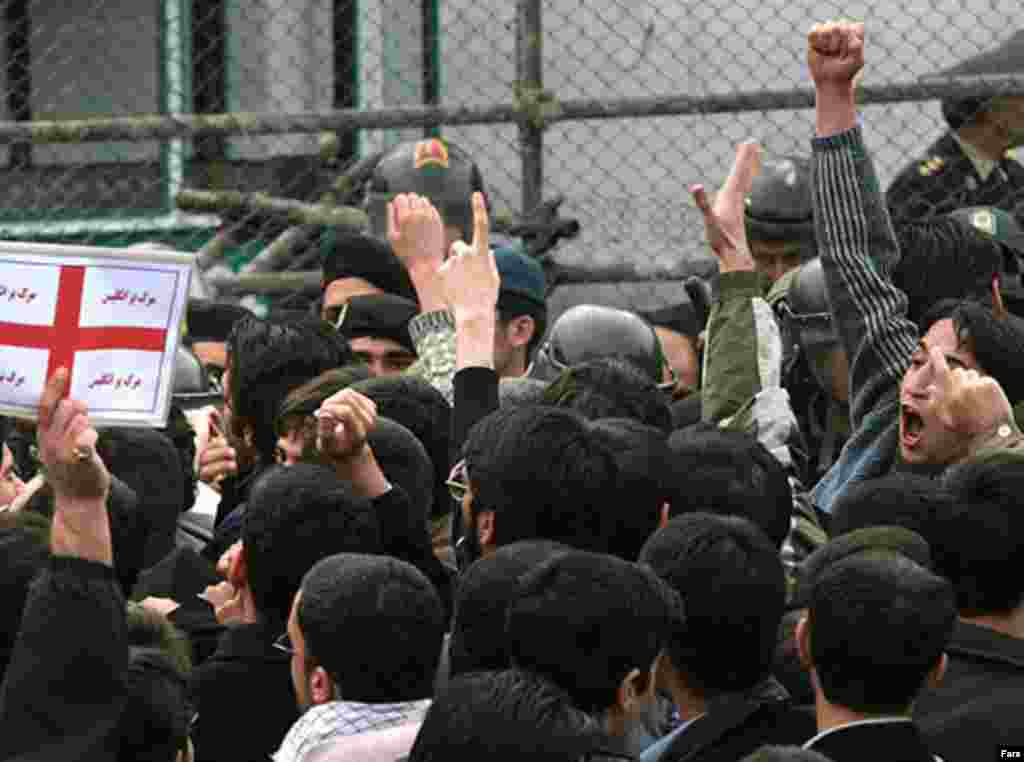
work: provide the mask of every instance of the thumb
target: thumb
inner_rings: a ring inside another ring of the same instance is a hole
[[[723,192],[729,194],[739,194],[746,196],[752,188],[754,178],[759,174],[761,166],[761,147],[756,141],[746,141],[737,146],[736,155],[732,169],[723,188]]]

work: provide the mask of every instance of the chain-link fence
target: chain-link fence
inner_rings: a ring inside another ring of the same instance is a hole
[[[868,21],[868,66],[862,85],[865,119],[884,185],[911,161],[928,158],[930,147],[948,128],[937,103],[942,94],[1024,93],[1024,81],[1011,76],[1023,60],[1011,59],[1008,78],[926,80],[1009,41],[1020,23],[1020,5],[1010,0],[901,0],[839,4],[814,0],[703,2],[692,0],[533,0],[478,2],[447,0],[4,0],[3,41],[0,159],[6,168],[0,190],[0,237],[110,244],[152,239],[195,250],[210,239],[218,218],[179,210],[174,201],[182,189],[257,191],[310,203],[337,198],[336,178],[352,161],[405,139],[438,133],[475,156],[497,216],[514,217],[546,198],[565,196],[562,214],[580,220],[582,235],[558,249],[554,259],[571,279],[642,280],[710,273],[714,266],[702,250],[703,231],[685,189],[691,181],[717,184],[728,169],[737,140],[758,138],[769,155],[806,154],[813,127],[812,97],[804,63],[806,31],[814,20],[846,15]]]

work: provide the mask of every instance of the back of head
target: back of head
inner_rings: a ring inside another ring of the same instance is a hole
[[[1020,500],[1024,490],[1024,462],[1007,454],[994,453],[990,456],[954,467],[945,474],[944,482],[955,506],[944,522],[936,528],[933,547],[936,558],[936,570],[951,581],[956,592],[957,606],[962,616],[1008,615],[1024,605],[1024,582],[1020,571],[1024,566],[1024,516],[1020,509]]]
[[[615,498],[609,495],[608,504],[601,513],[608,524],[605,534],[609,541],[608,553],[635,562],[643,545],[659,525],[664,507],[680,497],[675,485],[676,479],[672,452],[668,447],[666,434],[661,430],[632,419],[604,419],[594,422],[592,429],[595,437],[613,452],[618,470]]]
[[[236,322],[228,341],[229,387],[226,392],[231,402],[232,419],[237,418],[253,428],[255,448],[266,463],[273,462],[277,436],[273,426],[281,404],[288,392],[326,371],[346,364],[351,359],[351,353],[329,324],[317,320],[282,322],[273,322],[251,317]]]
[[[450,501],[446,484],[450,469],[451,431],[451,407],[441,393],[426,381],[415,376],[400,375],[372,378],[354,384],[353,388],[368,397],[376,403],[379,415],[389,418],[403,425],[413,433],[425,447],[433,468],[433,501],[432,516],[439,516],[447,513]]]
[[[434,468],[421,441],[402,424],[383,416],[378,418],[376,427],[368,435],[367,440],[386,478],[404,489],[408,496],[412,510],[407,518],[395,525],[395,529],[401,528],[403,534],[412,529],[426,535],[429,518],[432,512],[434,493]]]
[[[506,669],[512,666],[505,626],[509,605],[518,595],[522,576],[545,561],[569,550],[566,546],[550,541],[521,541],[499,548],[494,554],[476,561],[460,575],[450,642],[450,675],[454,677],[465,672]]]
[[[1000,244],[957,216],[949,215],[920,221],[904,223],[895,228],[902,257],[892,271],[892,282],[908,296],[908,319],[916,323],[935,304],[944,299],[962,299],[991,300],[992,279],[1002,270],[1002,252]]]
[[[575,551],[554,557],[524,576],[517,598],[510,605],[507,622],[507,634],[513,665],[545,676],[568,693],[577,707],[589,713],[601,713],[615,705],[622,681],[635,669],[641,674],[641,690],[650,684],[654,663],[672,631],[683,618],[679,599],[647,568],[606,555]]]
[[[946,519],[950,509],[950,502],[940,483],[923,475],[905,472],[892,472],[882,477],[857,483],[851,486],[835,503],[829,530],[834,538],[859,529],[875,526],[900,526],[920,534],[925,540],[932,541],[937,523]]]
[[[97,442],[97,451],[110,471],[134,490],[138,499],[138,510],[146,512],[151,533],[146,542],[143,563],[147,567],[156,563],[173,549],[178,516],[190,507],[183,502],[186,490],[185,477],[178,450],[167,436],[153,429],[133,427],[115,427],[103,430]]]
[[[810,655],[824,697],[831,703],[865,715],[905,714],[923,686],[928,673],[937,666],[951,634],[956,618],[954,595],[949,583],[900,554],[871,550],[849,557],[827,568],[812,587],[808,618]]]
[[[360,278],[386,293],[416,301],[416,294],[405,268],[394,254],[389,243],[383,238],[348,233],[332,236],[325,236],[322,240],[322,286],[326,287],[333,281],[345,278]]]
[[[806,608],[809,604],[811,592],[816,581],[830,566],[846,558],[868,550],[883,550],[901,554],[926,569],[931,569],[933,565],[929,544],[920,534],[904,527],[879,525],[854,530],[844,534],[838,535],[809,555],[801,564],[792,596],[792,606],[798,608]]]
[[[743,759],[742,762],[831,762],[827,757],[815,751],[796,746],[764,746]]]
[[[408,702],[430,697],[439,660],[445,625],[440,599],[430,582],[413,565],[386,556],[343,553],[325,558],[312,567],[302,581],[302,595],[295,611],[308,656],[327,671],[343,700],[370,703]]]
[[[546,333],[548,314],[546,299],[547,286],[545,274],[540,264],[518,247],[496,248],[494,256],[500,279],[500,288],[497,307],[500,320],[506,322],[521,316],[530,316],[534,322],[534,334],[527,347],[527,357],[531,357]]]
[[[751,435],[742,432],[723,430],[709,424],[690,427],[673,433],[667,441],[674,454],[677,495],[686,496],[686,501],[672,501],[669,515],[697,512],[740,516],[751,521],[761,529],[777,547],[781,547],[789,531],[792,512],[792,492],[785,470],[775,457]]]
[[[603,418],[631,418],[667,432],[672,429],[672,418],[668,398],[649,377],[630,361],[619,357],[605,357],[580,363],[567,369],[546,390],[543,399],[544,403],[572,409],[592,420]]]
[[[785,602],[785,579],[778,552],[758,528],[745,519],[705,514],[688,514],[674,519],[651,537],[641,552],[640,561],[649,566],[681,596],[686,612],[685,624],[674,632],[667,650],[675,669],[686,676],[687,685],[707,698],[751,688],[770,672],[777,633]]]
[[[606,544],[600,515],[617,477],[614,457],[592,434],[586,421],[571,411],[542,406],[498,410],[485,417],[471,429],[463,449],[471,491],[473,513],[493,511],[495,515],[495,541],[498,546],[528,539],[548,539],[585,549],[602,550]]]
[[[555,380],[569,367],[604,357],[621,357],[633,363],[654,383],[660,383],[662,379],[664,360],[659,341],[653,328],[642,318],[631,312],[595,305],[578,305],[564,312],[552,326],[549,337],[539,350],[528,372],[528,376],[549,381]]]
[[[370,503],[353,495],[347,484],[340,481],[329,468],[311,464],[297,464],[291,467],[273,466],[259,478],[251,490],[242,532],[249,584],[258,610],[264,616],[282,624],[287,621],[294,596],[306,572],[320,559],[339,552],[381,553],[381,533]]]
[[[437,696],[427,714],[407,762],[474,762],[485,759],[489,762],[519,762],[526,759],[536,762],[576,762],[603,747],[605,738],[596,722],[572,705],[566,693],[538,675],[517,670],[499,672],[479,672],[462,675],[452,680],[445,691]]]
[[[22,614],[30,585],[37,575],[47,563],[50,557],[49,540],[49,522],[43,517],[32,512],[24,510],[14,514],[0,512],[0,617],[0,683],[7,667],[20,627]]]

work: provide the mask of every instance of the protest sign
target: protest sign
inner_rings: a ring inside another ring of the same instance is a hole
[[[70,371],[69,396],[87,403],[90,417],[96,424],[164,426],[167,418],[181,321],[188,295],[192,255],[177,252],[0,242],[0,414],[33,418],[47,378],[61,366]]]

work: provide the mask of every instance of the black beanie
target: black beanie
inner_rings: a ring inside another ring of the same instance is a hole
[[[409,321],[417,315],[419,310],[415,302],[388,294],[377,294],[356,296],[349,300],[339,320],[338,330],[349,340],[362,337],[370,337],[391,339],[415,354],[416,348],[409,332]]]
[[[416,293],[405,268],[395,255],[387,242],[365,235],[344,234],[333,236],[326,236],[322,245],[322,288],[326,288],[332,281],[344,278],[361,278],[389,294],[396,295],[415,302]]]

